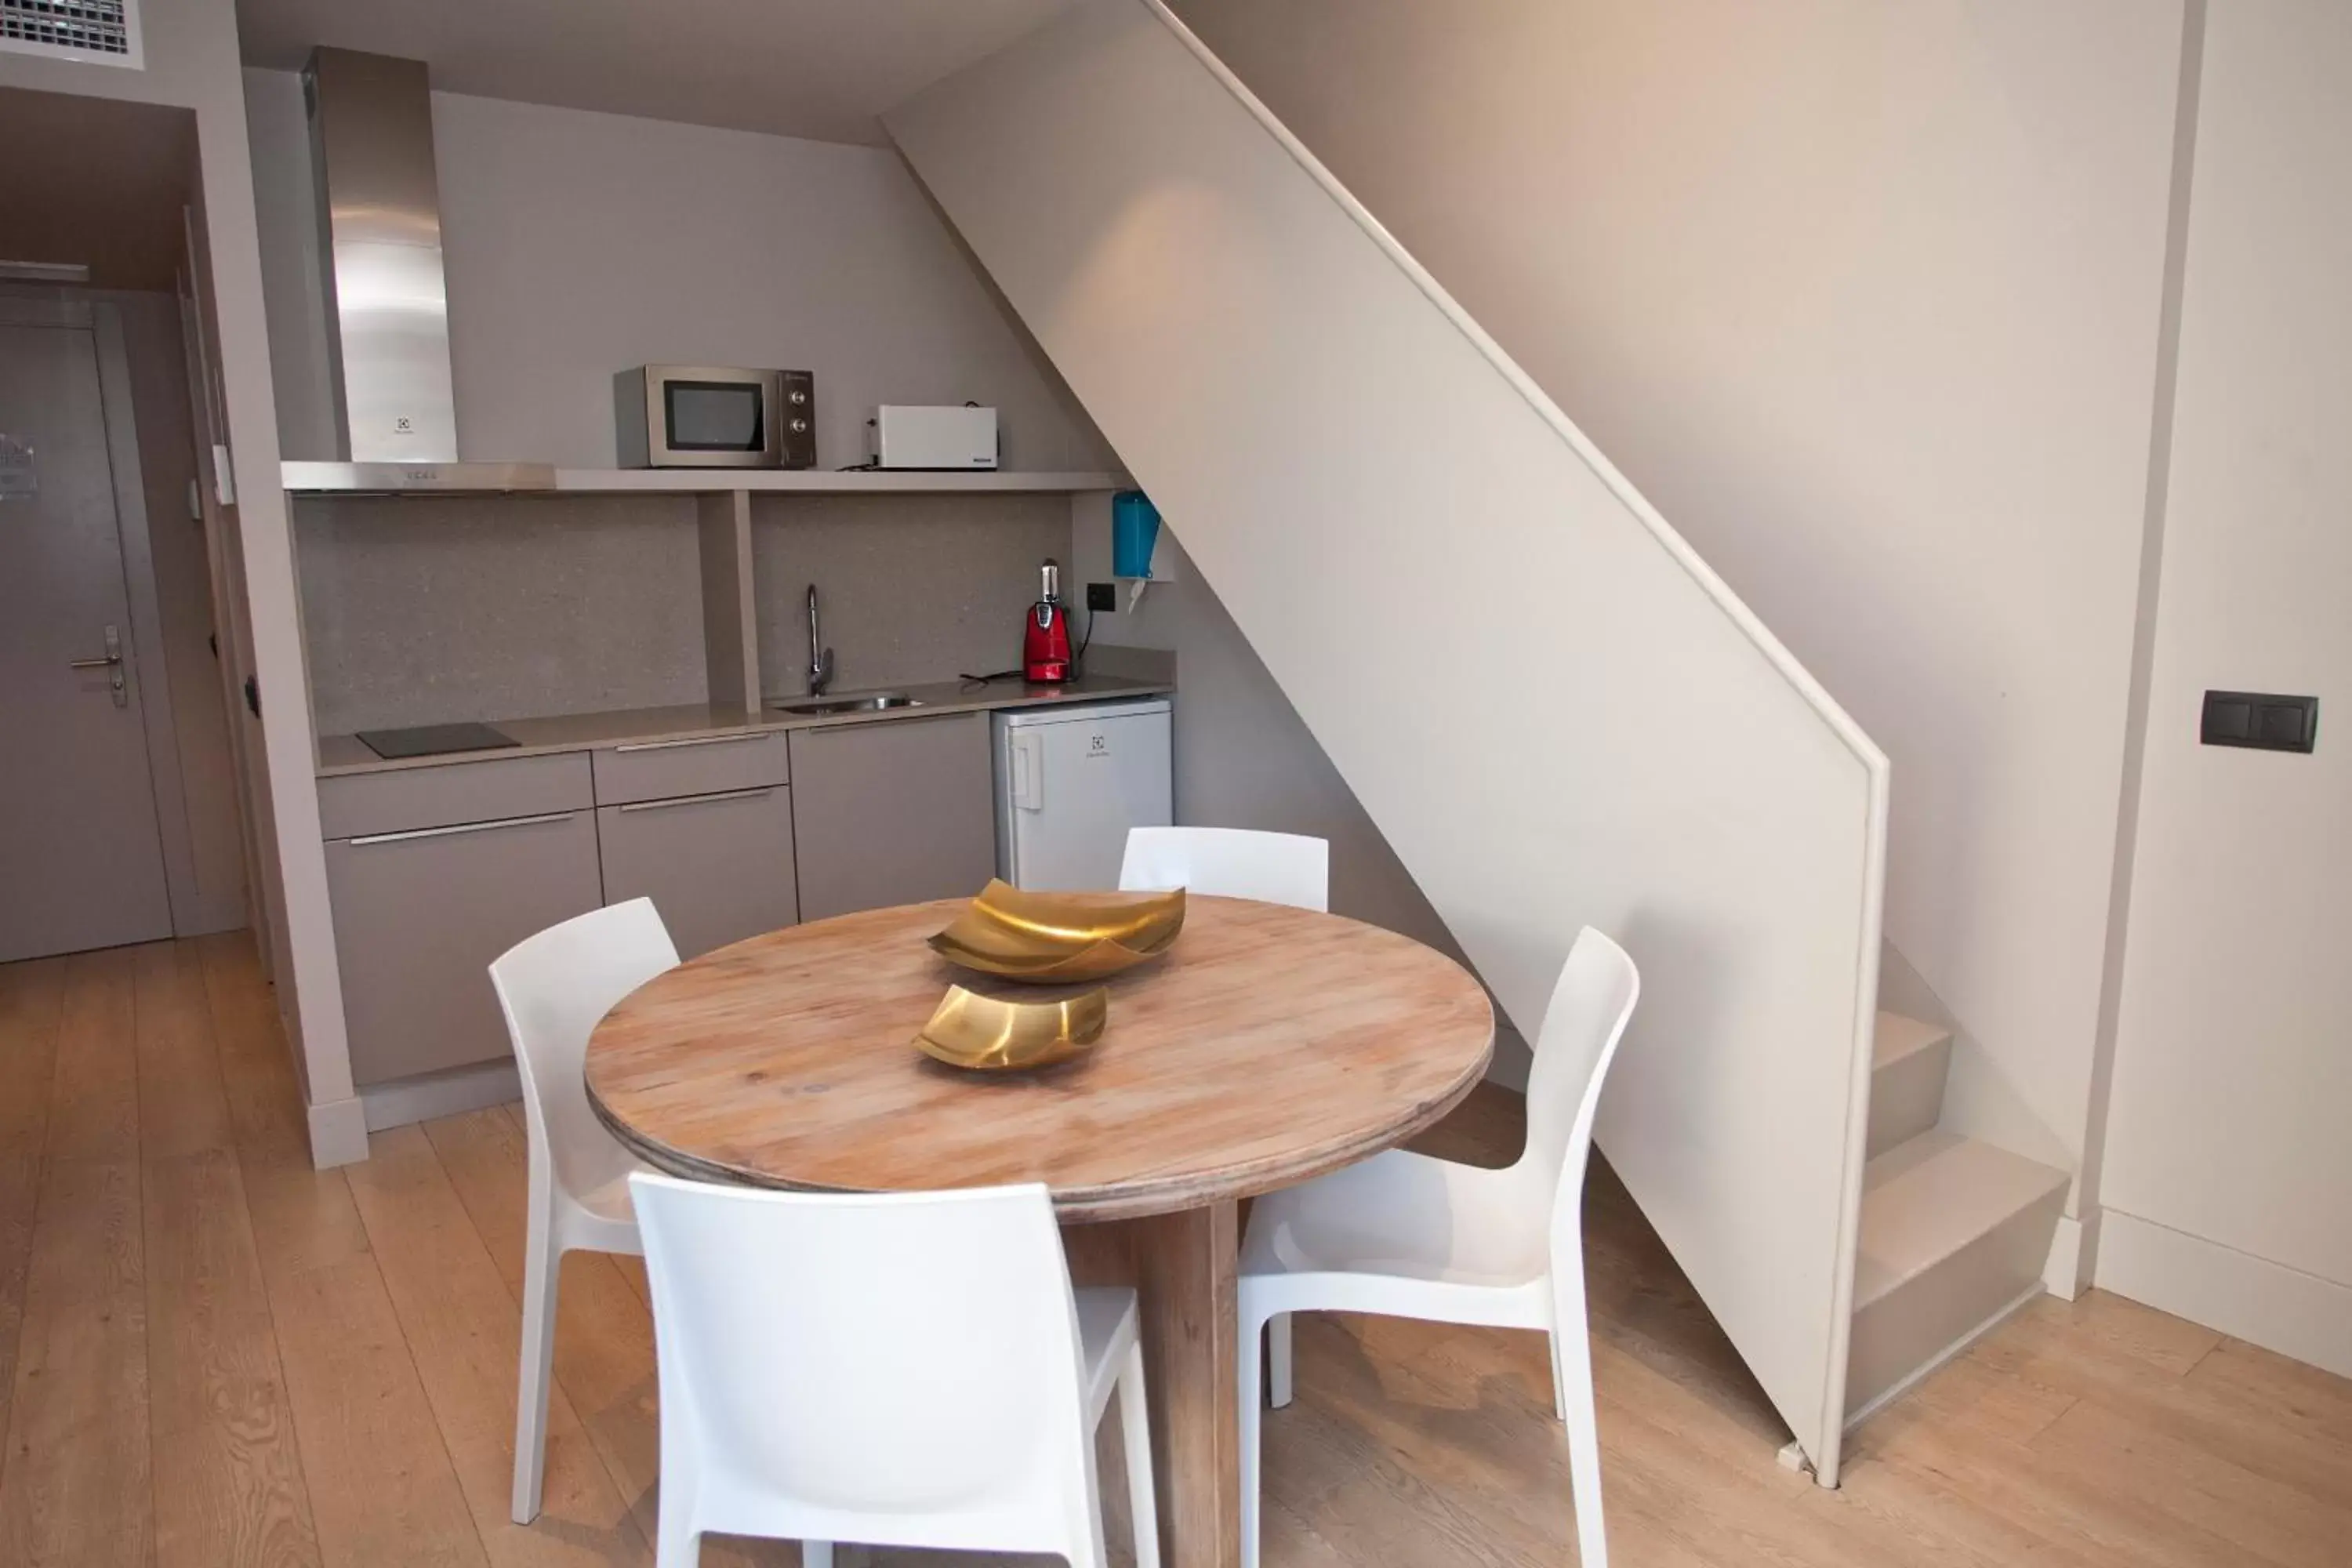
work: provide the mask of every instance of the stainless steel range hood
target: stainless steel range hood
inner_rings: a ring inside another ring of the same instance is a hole
[[[289,488],[345,490],[552,489],[554,469],[541,463],[461,461],[457,445],[428,77],[423,62],[320,47],[302,73],[316,184],[338,462],[289,464]]]

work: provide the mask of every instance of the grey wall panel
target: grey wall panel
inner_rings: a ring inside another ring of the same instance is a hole
[[[707,683],[697,510],[692,498],[646,496],[509,498],[309,498],[297,502],[298,558],[314,703],[320,732],[703,702]]]
[[[972,495],[965,496],[754,496],[752,545],[762,687],[772,696],[806,691],[805,589],[812,581],[818,586],[824,639],[837,653],[834,689],[843,691],[1003,670],[1020,663],[1022,616],[1039,593],[1039,563],[1049,555],[1069,565],[1072,519],[1068,497],[1057,495]]]

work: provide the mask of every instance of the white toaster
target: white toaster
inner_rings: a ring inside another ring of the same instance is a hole
[[[999,464],[997,409],[977,406],[891,405],[880,405],[872,423],[874,467],[883,469],[942,470],[995,469]]]

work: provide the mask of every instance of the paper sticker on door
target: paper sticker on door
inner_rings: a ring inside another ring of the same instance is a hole
[[[38,483],[32,448],[22,441],[0,433],[0,501],[19,498],[30,498],[37,493]]]

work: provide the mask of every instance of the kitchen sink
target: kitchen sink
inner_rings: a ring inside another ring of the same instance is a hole
[[[782,712],[805,716],[826,716],[885,710],[922,706],[919,700],[901,692],[884,692],[866,696],[829,699],[823,698],[795,702],[778,702],[771,705]]]

